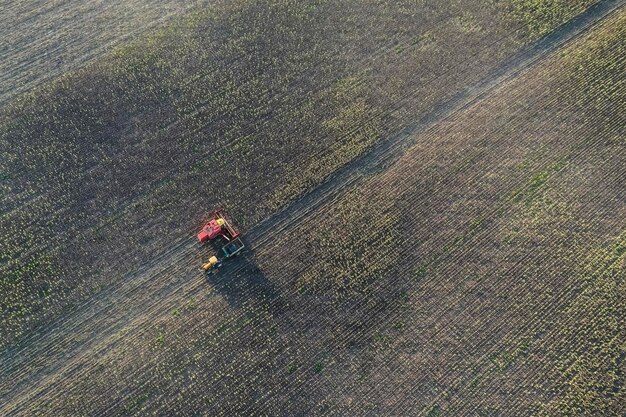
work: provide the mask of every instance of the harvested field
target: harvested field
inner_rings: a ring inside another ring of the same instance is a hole
[[[357,1],[306,5],[284,2],[239,5],[226,13],[202,12],[52,83],[24,100],[5,105],[0,116],[3,186],[2,332],[4,349],[0,354],[0,413],[8,415],[623,415],[626,267],[626,97],[622,78],[626,68],[626,12],[621,1],[601,2],[536,45],[528,43],[585,10],[589,1],[550,14],[543,26],[528,26],[529,1],[506,5],[472,1],[446,3],[445,7],[423,2],[388,5]],[[219,203],[228,207],[244,225],[249,252],[206,281],[196,269],[209,253],[190,239],[207,209]]]
[[[9,320],[4,313],[2,329],[12,336],[85,299],[125,273],[136,269],[176,240],[187,238],[210,206],[218,203],[232,210],[246,225],[264,218],[328,176],[332,172],[377,142],[431,111],[435,104],[452,96],[468,83],[477,80],[520,48],[525,31],[502,17],[497,21],[498,8],[485,9],[479,0],[472,4],[464,2],[434,9],[407,3],[405,9],[377,4],[375,21],[371,21],[370,8],[359,2],[321,3],[316,7],[288,3],[244,4],[232,11],[204,11],[143,41],[119,50],[114,55],[53,84],[29,100],[5,107],[2,117],[2,150],[6,156],[1,169],[5,176],[2,225],[10,231],[1,244],[9,262],[8,271],[20,285],[9,291]],[[486,28],[468,33],[456,20],[473,12]],[[346,15],[352,16],[352,27],[337,18]],[[421,14],[418,23],[411,18],[418,10]],[[54,245],[40,244],[53,239]]]
[[[5,0],[0,15],[0,98],[0,103],[4,103],[13,97],[31,90],[44,82],[96,59],[112,49],[121,42],[140,36],[147,30],[164,24],[173,17],[202,4],[199,0],[180,2],[169,0],[146,1],[138,0],[86,1],[79,4],[65,0]]]

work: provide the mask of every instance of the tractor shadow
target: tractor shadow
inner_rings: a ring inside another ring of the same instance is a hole
[[[214,273],[209,274],[202,272],[203,276],[207,283],[233,307],[238,308],[251,302],[267,306],[272,310],[279,309],[282,304],[279,290],[265,275],[257,266],[253,248],[246,246],[242,254],[224,261],[223,266]],[[211,246],[211,252],[217,252],[219,245]]]

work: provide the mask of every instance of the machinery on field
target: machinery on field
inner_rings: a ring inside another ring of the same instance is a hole
[[[230,241],[239,237],[240,231],[235,227],[227,214],[222,210],[218,209],[211,212],[209,216],[210,220],[205,224],[197,235],[198,240],[202,243],[214,239],[219,236],[223,237],[226,241]]]
[[[219,238],[223,239],[227,242],[219,251],[218,256],[212,256],[207,262],[202,265],[202,269],[208,273],[214,273],[223,265],[223,261],[227,259],[241,254],[245,246],[240,237],[240,230],[234,226],[234,224],[228,215],[222,210],[217,209],[211,212],[209,221],[205,224],[197,235],[199,242],[202,243]]]

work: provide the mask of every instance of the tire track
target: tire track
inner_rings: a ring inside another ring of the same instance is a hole
[[[537,44],[529,50],[503,66],[491,76],[447,102],[415,125],[399,134],[383,142],[368,153],[356,159],[335,174],[326,182],[291,205],[253,227],[248,234],[249,241],[256,247],[267,244],[268,237],[264,237],[269,230],[278,230],[283,233],[288,232],[309,214],[341,195],[346,190],[354,186],[379,170],[381,166],[386,167],[402,155],[402,151],[412,144],[411,134],[424,130],[478,100],[491,89],[522,72],[549,52],[559,47],[593,25],[609,13],[622,5],[623,1],[613,2],[606,1],[591,9],[583,16]],[[135,291],[152,278],[159,275],[158,266],[164,263],[172,265],[175,260],[188,258],[193,249],[192,245],[186,244],[186,240],[181,240],[177,245],[146,267],[132,282]],[[104,312],[109,301],[120,295],[132,293],[127,291],[128,283],[124,283],[115,289],[99,295],[96,300],[92,300],[90,304],[95,302],[105,305],[102,309],[92,314],[95,318]],[[85,320],[80,311],[72,320],[79,325]],[[18,352],[9,350],[2,353],[3,359]],[[8,362],[3,360],[3,369]],[[56,370],[49,368],[47,373]]]

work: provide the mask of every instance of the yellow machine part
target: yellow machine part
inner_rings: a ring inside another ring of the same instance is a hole
[[[205,270],[209,270],[213,268],[218,262],[218,260],[216,256],[212,256],[207,263],[203,264],[202,267]]]
[[[223,226],[225,224],[225,220],[222,218],[218,218],[215,220],[216,222],[219,226]]]

